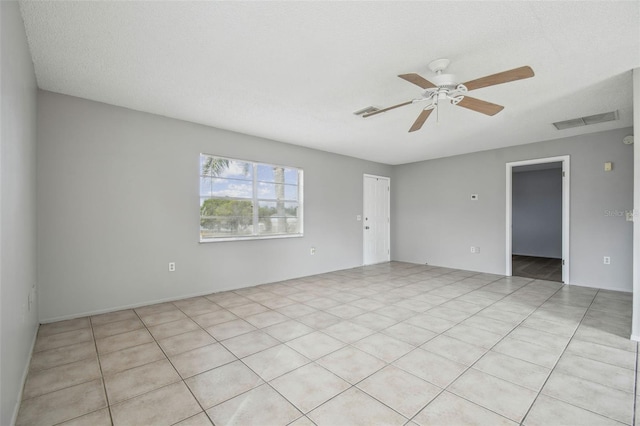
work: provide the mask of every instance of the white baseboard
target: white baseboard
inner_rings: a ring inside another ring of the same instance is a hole
[[[40,323],[43,324],[72,319],[96,315],[141,307],[166,302],[171,302],[196,297],[203,296],[226,291],[235,290],[247,287],[237,287],[235,288],[222,288],[212,292],[212,291],[201,292],[184,295],[146,301],[138,303],[130,304],[95,310],[49,318],[40,319]]]
[[[159,303],[170,302],[196,297],[208,295],[226,291],[238,290],[245,288],[249,288],[261,285],[270,284],[270,282],[264,283],[256,283],[252,285],[248,285],[232,287],[224,287],[213,290],[211,289],[207,291],[187,294],[183,295],[151,300],[130,304],[72,314],[40,319],[40,323],[43,324],[89,316],[136,308]],[[361,267],[360,263],[340,269],[328,271],[320,271],[307,275],[299,276],[295,276],[276,281],[276,282],[302,278],[315,275]]]
[[[629,293],[633,290],[629,287],[623,287],[611,285],[606,284],[597,286],[591,285],[587,285],[575,283],[570,283],[569,285],[580,287],[593,288],[595,289],[606,290],[624,292]]]
[[[22,374],[20,388],[16,400],[14,404],[14,408],[12,416],[11,425],[15,425],[19,411],[27,376],[29,371],[29,368],[35,345],[37,337],[39,325],[37,323],[33,336],[29,352],[29,355]]]

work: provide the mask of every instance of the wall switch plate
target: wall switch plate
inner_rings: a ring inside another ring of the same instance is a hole
[[[316,252],[316,248],[315,247],[311,247],[310,250],[310,255],[315,255]]]
[[[609,265],[611,262],[611,260],[609,256],[604,256],[603,261],[603,262],[605,265]]]
[[[626,211],[626,221],[634,222],[634,212],[632,211]]]
[[[362,216],[361,215],[357,215],[356,218],[357,221],[361,221],[362,220]]]
[[[480,198],[479,197],[478,194],[471,194],[471,200],[476,201]]]
[[[612,169],[612,162],[605,162],[604,165],[604,171],[611,171]]]
[[[169,272],[175,272],[176,268],[176,266],[175,262],[171,262],[168,264],[168,268]]]

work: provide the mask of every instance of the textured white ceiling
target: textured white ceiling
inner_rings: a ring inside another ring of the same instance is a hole
[[[43,89],[327,151],[390,164],[397,164],[629,126],[632,122],[631,69],[640,67],[640,1],[606,1],[402,2],[317,2],[57,1],[21,1],[21,6],[39,85]],[[441,108],[438,124],[434,113],[419,132],[407,133],[422,107],[412,105],[364,119],[352,113],[368,105],[388,106],[418,97],[421,90],[396,75],[415,71],[429,78],[428,62],[443,57],[451,59],[449,70],[462,82],[528,64],[537,73],[534,78],[476,90],[472,96],[506,106],[502,112],[492,117],[451,105]],[[620,121],[558,131],[550,123],[619,109]]]

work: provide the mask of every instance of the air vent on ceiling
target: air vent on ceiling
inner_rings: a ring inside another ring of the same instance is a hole
[[[569,129],[570,128],[583,126],[596,124],[610,121],[614,121],[619,119],[618,111],[616,110],[614,111],[592,115],[564,121],[552,123],[559,130]]]

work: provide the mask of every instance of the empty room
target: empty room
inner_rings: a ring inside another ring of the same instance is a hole
[[[290,426],[409,425],[636,425],[638,344],[640,334],[640,151],[634,148],[634,127],[640,126],[640,2],[630,1],[343,1],[0,1],[0,118],[0,425],[229,425]]]

